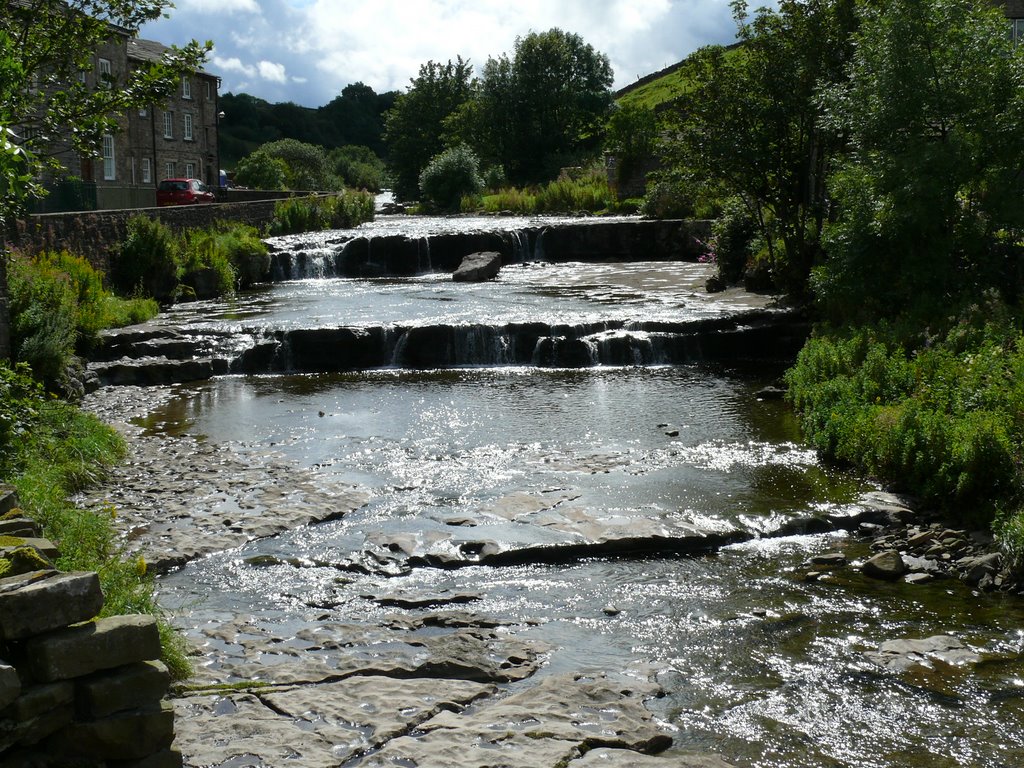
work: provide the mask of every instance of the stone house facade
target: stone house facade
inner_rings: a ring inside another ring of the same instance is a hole
[[[156,186],[160,180],[172,177],[196,178],[215,186],[219,176],[218,135],[220,78],[204,70],[182,78],[174,95],[167,100],[120,116],[118,131],[104,137],[99,157],[81,157],[69,154],[59,157],[69,174],[96,186],[96,208],[102,209],[153,206],[156,202]],[[113,26],[111,38],[94,53],[93,70],[81,74],[87,85],[97,87],[119,87],[133,69],[161,59],[167,47],[158,42],[134,38]]]

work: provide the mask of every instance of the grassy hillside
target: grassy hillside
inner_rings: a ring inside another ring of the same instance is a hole
[[[616,102],[621,105],[633,105],[656,109],[663,108],[689,91],[692,87],[691,75],[687,66],[689,57],[683,60],[642,78],[618,91],[615,95]],[[739,47],[735,45],[727,47],[727,56],[732,55]]]

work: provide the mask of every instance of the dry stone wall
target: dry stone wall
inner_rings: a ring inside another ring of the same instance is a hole
[[[113,252],[125,238],[129,219],[141,215],[160,220],[175,231],[196,227],[207,227],[218,221],[238,222],[261,227],[271,220],[277,199],[199,205],[31,215],[14,223],[7,235],[9,246],[32,252],[50,249],[68,249],[86,256],[95,268],[109,275]]]
[[[0,768],[53,768],[70,765],[92,768],[181,768],[182,754],[172,746],[174,735],[174,710],[164,699],[170,680],[167,668],[160,662],[161,648],[156,622],[153,616],[131,615],[93,620],[103,606],[103,596],[96,572],[58,572],[53,566],[56,548],[40,537],[35,523],[19,514],[17,496],[10,487],[0,486],[0,597]]]

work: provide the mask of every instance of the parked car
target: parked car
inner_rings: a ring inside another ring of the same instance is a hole
[[[158,206],[181,205],[204,203],[212,203],[216,201],[215,195],[202,181],[195,179],[176,178],[162,180],[157,187],[156,197]]]

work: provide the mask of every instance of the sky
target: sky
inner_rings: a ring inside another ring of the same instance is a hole
[[[311,108],[329,103],[348,83],[363,82],[379,93],[406,90],[422,64],[430,60],[445,62],[461,55],[479,69],[490,58],[514,52],[515,37],[556,27],[577,34],[610,59],[617,89],[676,62],[703,45],[731,42],[736,35],[728,0],[177,0],[165,18],[146,24],[140,33],[143,38],[181,46],[193,39],[215,43],[205,69],[222,78],[221,93],[246,93],[274,102],[291,101]]]

